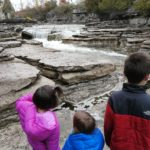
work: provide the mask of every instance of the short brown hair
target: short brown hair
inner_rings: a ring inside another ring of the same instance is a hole
[[[88,112],[82,111],[77,111],[74,116],[73,119],[73,127],[77,128],[79,132],[88,134],[92,132],[95,128],[96,126],[96,122],[93,116],[91,116]]]
[[[129,83],[136,84],[140,83],[144,78],[146,75],[150,74],[150,56],[148,54],[140,52],[138,52],[131,54],[125,61],[124,69],[124,73],[127,78]]]

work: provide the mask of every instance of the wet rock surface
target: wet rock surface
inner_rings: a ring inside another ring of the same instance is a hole
[[[64,101],[71,104],[74,104],[78,102],[86,99],[90,96],[93,96],[105,91],[105,90],[109,90],[118,82],[117,78],[110,76],[106,76],[112,73],[115,69],[114,63],[113,65],[110,61],[108,56],[103,56],[103,58],[99,60],[100,56],[101,55],[97,52],[93,53],[82,53],[57,51],[49,49],[44,48],[40,46],[28,45],[23,45],[22,47],[10,49],[5,49],[5,53],[13,55],[18,58],[23,60],[30,64],[35,66],[40,70],[43,75],[47,77],[56,81],[58,85],[62,86],[65,92],[65,97]],[[115,61],[118,62],[122,62],[119,59]]]
[[[149,40],[145,40],[143,43],[142,42],[141,49],[139,50],[147,52],[150,54],[150,39]]]
[[[1,70],[0,71],[0,95],[3,95],[8,93],[12,91],[18,91],[34,82],[36,79],[39,73],[39,69],[38,71],[35,67],[33,67],[27,64],[23,64],[25,63],[19,60],[12,60],[14,61],[1,62],[0,65]]]
[[[100,55],[98,52],[92,53],[82,53],[70,52],[56,51],[48,49],[38,46],[38,47],[33,45],[27,46],[29,45],[23,45],[22,47],[16,48],[10,50],[10,49],[5,50],[6,53],[16,56],[16,57],[26,61],[31,64],[35,65],[41,70],[42,74],[50,78],[53,78],[58,80],[61,82],[68,84],[73,84],[91,80],[99,78],[111,73],[115,70],[115,66],[111,63],[110,57],[103,55],[103,56],[100,60]]]
[[[102,78],[101,78],[86,82],[68,86],[62,86],[64,90],[65,96],[64,101],[69,105],[73,105],[73,106],[80,102],[81,102],[96,96],[97,95],[101,94],[99,93],[105,93],[103,92],[108,91],[112,89],[113,89],[114,85],[118,82],[118,80],[117,76],[113,75],[115,76],[106,76]]]
[[[5,47],[4,51],[0,53],[0,65],[1,69],[0,74],[0,83],[1,88],[0,93],[0,134],[2,134],[0,141],[1,149],[6,150],[12,150],[16,149],[21,150],[29,150],[31,149],[27,142],[26,137],[22,131],[20,126],[18,120],[15,109],[15,100],[22,95],[29,92],[34,92],[39,86],[47,84],[51,85],[55,85],[54,81],[50,80],[50,75],[53,71],[53,77],[57,80],[55,80],[57,85],[61,85],[64,90],[65,97],[61,106],[57,108],[57,113],[61,123],[62,128],[61,141],[61,148],[65,140],[65,139],[70,132],[72,127],[72,118],[74,111],[69,110],[71,105],[72,109],[79,101],[83,101],[87,99],[87,98],[91,98],[95,95],[99,95],[100,92],[104,92],[106,90],[111,90],[116,83],[118,82],[117,78],[106,74],[111,74],[115,69],[115,67],[109,60],[105,55],[103,59],[99,59],[98,53],[93,54],[81,53],[81,54],[65,52],[43,48],[42,46],[38,44],[32,45],[26,42],[26,44],[24,44],[20,47],[10,48]],[[76,82],[71,82],[72,85],[64,84],[63,79],[65,75],[73,74],[80,73],[87,73],[87,78],[81,82],[82,78],[80,80],[76,80]],[[40,75],[42,74],[49,77],[49,79]],[[3,61],[6,56],[7,60]],[[69,108],[67,104],[71,104]],[[106,86],[107,82],[110,84]],[[96,88],[102,86],[102,88]],[[68,122],[65,121],[67,118]],[[97,71],[100,70],[100,73]]]
[[[9,41],[5,42],[0,42],[0,47],[7,48],[20,47],[21,46],[21,42],[17,41]]]
[[[111,91],[120,89],[123,78],[122,73],[122,65],[125,58],[124,56],[114,56],[102,54],[96,51],[90,52],[74,52],[55,50],[47,48],[43,48],[40,42],[32,40],[19,39],[11,36],[11,38],[6,40],[10,42],[5,42],[4,38],[0,38],[0,69],[1,67],[0,76],[0,136],[0,149],[5,150],[32,150],[29,145],[18,121],[15,109],[15,100],[22,95],[26,93],[33,92],[40,86],[47,84],[54,86],[55,85],[60,85],[64,91],[64,97],[60,105],[56,108],[58,117],[61,125],[61,136],[60,143],[62,147],[66,138],[72,129],[72,117],[75,110],[87,110],[95,117],[98,126],[103,132],[103,118],[107,101]],[[105,46],[108,42],[107,39],[117,39],[117,46],[118,44],[118,40],[122,35],[125,37],[122,43],[136,44],[138,43],[148,45],[148,42],[144,43],[145,39],[148,39],[149,29],[144,29],[142,35],[140,29],[115,29],[117,30],[109,29],[99,31],[90,27],[88,33],[81,34],[81,37],[76,36],[73,38],[79,38],[83,39],[96,37],[97,39],[101,39],[101,41],[105,41]],[[3,30],[11,30],[12,27],[7,28],[3,26]],[[132,37],[141,37],[141,40],[132,39]],[[105,147],[104,149],[106,150],[109,148]],[[117,65],[117,72],[115,70]]]
[[[92,26],[87,26],[85,27],[83,32],[82,32],[78,35],[73,35],[73,37],[71,38],[64,38],[63,41],[65,43],[72,43],[84,46],[93,47],[110,48],[114,50],[118,50],[120,49],[125,51],[123,52],[132,52],[139,51],[141,46],[144,41],[150,40],[150,35],[149,37],[150,29],[149,27],[145,27],[139,28],[140,27],[132,28],[134,27],[115,28],[99,28],[99,26],[100,25],[96,24]]]
[[[12,124],[13,123],[19,122],[18,121],[18,119],[16,115],[15,107],[15,103],[16,99],[18,99],[20,96],[25,94],[26,93],[31,93],[35,92],[36,89],[40,86],[48,84],[49,85],[54,86],[55,84],[55,82],[49,79],[42,76],[41,76],[39,77],[38,77],[34,83],[30,84],[31,85],[27,87],[22,89],[23,90],[15,91],[10,91],[6,94],[2,95],[0,95],[0,115],[1,113],[0,118],[0,129],[2,129],[6,127],[8,124],[8,126]],[[9,148],[9,145],[8,146]]]
[[[42,42],[37,41],[33,40],[28,40],[22,39],[24,40],[19,40],[24,44],[37,45],[42,45]]]

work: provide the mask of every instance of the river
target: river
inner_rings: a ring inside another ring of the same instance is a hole
[[[83,53],[92,52],[98,52],[102,55],[113,56],[118,58],[119,60],[119,57],[126,57],[125,55],[121,54],[115,52],[110,49],[104,49],[96,47],[96,48],[87,47],[83,46],[79,46],[72,44],[66,44],[61,41],[63,40],[55,40],[49,41],[47,40],[48,36],[49,35],[53,33],[57,33],[61,35],[62,38],[71,38],[73,34],[74,35],[78,35],[83,32],[84,32],[84,25],[37,25],[30,27],[26,27],[25,30],[26,31],[34,35],[35,40],[41,41],[42,42],[44,47],[47,48],[49,48],[57,50],[73,52],[85,52]]]
[[[104,49],[96,47],[92,47],[80,46],[73,44],[67,44],[63,43],[61,39],[57,39],[49,41],[46,39],[48,39],[48,35],[50,35],[54,33],[61,35],[61,38],[71,38],[73,34],[74,35],[78,35],[83,32],[84,32],[84,25],[36,25],[34,26],[25,28],[25,32],[26,31],[30,33],[34,36],[35,40],[39,41],[43,43],[43,47],[53,49],[55,50],[66,51],[70,53],[75,53],[73,52],[82,53],[91,53],[92,56],[95,52],[98,59],[99,58],[108,58],[119,65],[122,64],[123,60],[125,59],[126,55],[121,54],[114,51],[110,49]],[[92,98],[90,97],[84,101],[78,104],[77,109],[79,108],[81,109],[84,107],[89,106],[87,107],[92,106],[93,102],[95,105],[95,97],[102,97],[106,95],[112,91],[112,90],[116,90],[120,88],[122,88],[121,87],[123,76],[121,72],[117,73],[114,74],[116,75],[119,81],[112,89],[108,91],[104,91],[99,95],[96,94],[93,98],[93,95]],[[85,87],[89,85],[90,86],[92,86],[89,88],[94,88],[95,85],[96,87],[98,83],[94,83],[94,82],[90,85],[91,84],[86,85],[86,83],[83,83],[83,85],[80,85],[79,88],[77,86],[76,88],[79,89],[80,87],[81,86]],[[69,89],[67,88],[68,92],[69,91],[72,89],[74,89],[74,86],[70,86]],[[98,87],[96,90],[98,91],[94,93],[99,93],[99,89],[102,87]],[[88,91],[90,90],[85,88],[84,90],[86,91],[87,89]],[[77,93],[74,97],[76,97],[79,91]],[[110,87],[111,83],[108,83],[109,85]],[[74,94],[71,91],[72,95]],[[100,81],[95,81],[98,82]]]
[[[122,65],[124,58],[125,60],[126,55],[121,54],[111,50],[112,49],[103,49],[92,47],[80,46],[73,44],[66,44],[62,42],[62,40],[57,40],[48,41],[47,39],[48,35],[55,32],[60,34],[64,38],[68,38],[75,34],[79,34],[83,31],[84,25],[37,25],[30,27],[26,27],[25,30],[33,34],[35,39],[42,42],[44,47],[49,48],[45,50],[45,54],[42,47],[39,45],[22,44],[22,46],[5,50],[8,54],[12,54],[18,58],[8,62],[10,67],[14,64],[20,64],[20,67],[18,69],[18,65],[9,70],[9,75],[17,78],[17,83],[16,81],[12,82],[12,86],[16,85],[15,84],[20,86],[22,77],[22,75],[25,79],[22,81],[26,81],[24,74],[31,71],[31,72],[35,73],[34,69],[38,68],[38,66],[31,66],[31,64],[26,64],[29,62],[27,61],[18,60],[22,58],[27,58],[35,60],[38,59],[44,60],[46,57],[52,59],[48,61],[61,61],[59,64],[63,63],[62,59],[58,60],[47,56],[50,50],[53,49],[61,51],[60,55],[56,55],[57,52],[51,53],[52,57],[53,55],[62,57],[62,54],[67,54],[67,56],[71,56],[71,58],[66,58],[73,62],[68,65],[75,63],[74,61],[79,61],[78,57],[76,57],[81,55],[74,55],[77,53],[81,53],[83,60],[81,62],[86,61],[85,58],[89,58],[87,61],[97,60],[106,58],[112,60],[112,63],[116,62],[118,70],[113,73],[113,74],[100,78],[72,85],[62,85],[65,92],[70,100],[75,99],[78,103],[71,108],[71,106],[68,106],[67,103],[62,103],[62,105],[57,108],[57,114],[61,124],[61,148],[64,143],[65,139],[71,131],[72,125],[72,118],[75,110],[86,110],[92,114],[95,118],[99,127],[102,129],[103,127],[103,117],[108,97],[112,91],[120,89],[124,78],[122,72]],[[1,127],[0,134],[1,136],[0,141],[1,149],[6,150],[29,150],[31,149],[28,144],[25,136],[22,131],[17,119],[16,114],[14,107],[14,97],[18,98],[18,95],[25,93],[27,91],[29,92],[32,88],[36,88],[44,78],[44,83],[48,84],[50,80],[46,78],[40,74],[40,78],[31,86],[18,91],[8,93],[8,94],[1,98],[2,105],[6,106],[1,108]],[[10,85],[10,79],[8,79],[8,82],[5,82],[6,86]],[[22,69],[26,68],[26,65],[29,65],[27,69],[23,73]],[[68,55],[67,53],[71,53],[73,55]],[[4,68],[7,69],[8,65]],[[44,57],[40,57],[41,54]],[[85,57],[87,55],[90,57]],[[4,73],[3,77],[6,75]],[[108,148],[103,148],[106,150]],[[14,71],[16,74],[14,75]]]

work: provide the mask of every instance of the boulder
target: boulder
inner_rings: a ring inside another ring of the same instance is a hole
[[[16,25],[14,31],[18,33],[20,33],[24,28],[24,26],[20,25]]]
[[[22,31],[21,35],[22,39],[33,39],[33,35],[30,33],[26,31]]]
[[[113,71],[115,70],[115,66],[111,64],[102,64],[98,67],[96,67],[88,71],[81,72],[75,73],[74,72],[70,73],[64,73],[59,77],[61,81],[67,84],[72,84],[88,81],[93,80],[104,76],[109,74]]]
[[[36,45],[42,45],[42,42],[37,41],[33,40],[28,40],[24,39],[22,40],[21,40],[23,44]]]
[[[47,38],[48,41],[59,40],[63,39],[62,38],[62,35],[58,33],[52,33],[54,34],[49,34]]]
[[[0,65],[1,70],[0,71],[0,95],[4,95],[12,91],[18,91],[28,86],[32,83],[35,82],[38,76],[39,72],[36,68],[17,60],[12,60],[14,61],[1,62]]]
[[[5,61],[13,60],[14,58],[14,56],[9,54],[1,53],[0,56],[0,62]]]

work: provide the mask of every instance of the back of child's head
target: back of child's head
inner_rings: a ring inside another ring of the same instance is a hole
[[[36,106],[37,107],[41,109],[47,110],[51,108],[53,108],[57,106],[59,101],[58,98],[63,92],[61,88],[59,87],[53,87],[48,85],[44,85],[44,86],[39,87],[35,92],[33,96],[33,102]]]
[[[83,111],[80,111],[76,112],[73,118],[73,127],[77,129],[78,131],[79,132],[89,134],[94,130],[96,126],[96,122],[94,118],[95,117],[93,117],[87,112]]]
[[[141,82],[145,77],[146,75],[150,74],[150,56],[146,55],[147,54],[140,52],[136,52],[138,53],[134,53],[129,56],[125,61],[124,69],[124,73],[127,78],[129,83],[133,84],[137,84]]]

